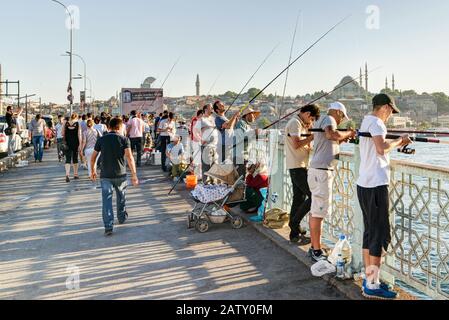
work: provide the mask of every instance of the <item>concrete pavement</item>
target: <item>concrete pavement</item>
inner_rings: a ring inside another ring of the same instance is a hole
[[[161,174],[159,168],[145,167],[139,170],[140,186],[136,188],[130,187],[127,194],[128,211],[130,218],[124,226],[117,226],[113,237],[104,238],[101,214],[101,190],[87,179],[87,171],[80,171],[83,179],[66,184],[63,165],[57,162],[55,149],[45,153],[44,163],[31,163],[29,167],[14,169],[0,175],[0,299],[231,299],[344,299],[343,295],[325,281],[311,276],[309,268],[261,234],[249,227],[234,231],[229,224],[213,225],[207,233],[203,234],[187,229],[185,214],[193,207],[185,191],[176,192],[167,197],[171,185]],[[79,275],[79,290],[76,280]]]

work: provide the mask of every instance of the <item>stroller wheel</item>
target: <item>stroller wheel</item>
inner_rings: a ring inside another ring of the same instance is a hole
[[[240,216],[237,216],[233,217],[231,221],[232,225],[233,228],[235,229],[239,229],[243,227],[243,220]]]
[[[196,230],[201,233],[204,233],[208,231],[209,227],[209,221],[208,221],[204,219],[198,219],[195,225]]]
[[[193,225],[194,221],[192,217],[192,214],[190,213],[188,213],[187,217],[187,221],[188,229],[189,229],[193,228],[194,224]]]

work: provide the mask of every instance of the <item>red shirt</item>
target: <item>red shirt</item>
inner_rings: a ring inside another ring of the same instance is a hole
[[[250,187],[258,191],[263,188],[267,188],[268,186],[268,175],[263,175],[259,174],[255,176],[254,178],[252,174],[248,175],[246,179],[246,183],[247,187]]]
[[[192,118],[190,127],[190,131],[189,136],[190,134],[190,138],[193,142],[194,139],[193,134],[193,129],[195,125],[198,120],[198,119],[196,116]]]

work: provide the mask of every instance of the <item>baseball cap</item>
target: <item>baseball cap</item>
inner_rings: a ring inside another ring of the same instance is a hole
[[[372,101],[374,107],[378,106],[382,106],[387,104],[391,106],[393,110],[393,113],[396,114],[400,113],[400,111],[396,105],[394,100],[390,95],[381,93],[375,96]]]
[[[337,110],[342,111],[344,115],[347,120],[350,120],[350,118],[348,117],[346,108],[342,103],[338,102],[334,102],[330,104],[329,105],[329,110]]]

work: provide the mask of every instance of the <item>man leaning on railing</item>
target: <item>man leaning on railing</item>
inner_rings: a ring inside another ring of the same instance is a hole
[[[386,285],[380,281],[379,277],[382,255],[385,254],[391,241],[389,218],[389,192],[388,188],[390,181],[390,164],[389,151],[410,144],[411,140],[407,135],[392,141],[386,141],[387,131],[386,124],[392,115],[400,112],[392,98],[385,94],[378,94],[373,99],[373,112],[365,117],[359,131],[370,133],[372,138],[360,137],[360,167],[359,178],[357,182],[357,193],[364,220],[363,250],[366,278],[363,283],[362,292],[366,298],[375,299],[395,299],[397,294]]]

